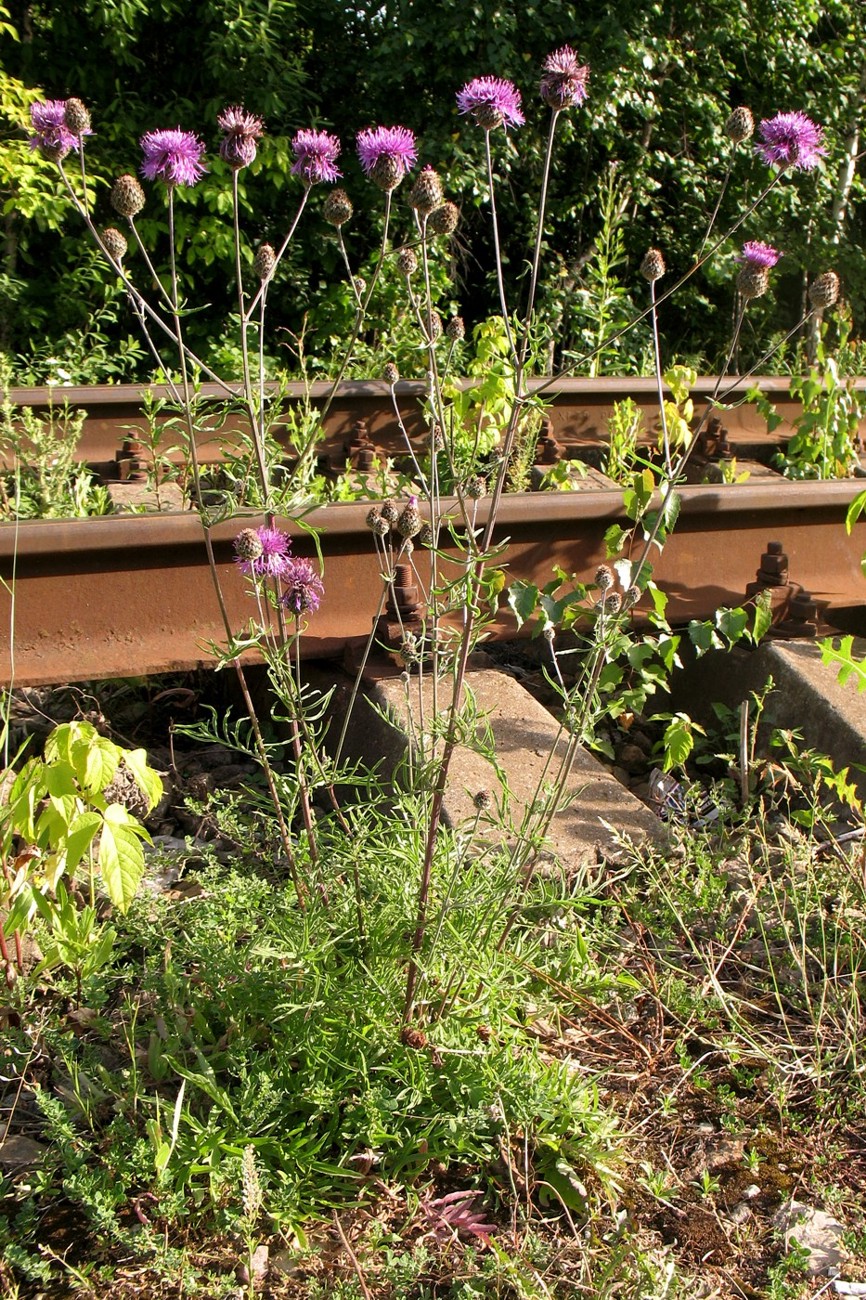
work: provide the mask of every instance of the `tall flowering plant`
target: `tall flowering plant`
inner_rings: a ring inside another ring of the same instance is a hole
[[[142,135],[140,165],[118,177],[109,196],[119,225],[101,226],[71,180],[67,166],[76,162],[85,183],[90,114],[78,99],[34,105],[32,143],[56,168],[88,230],[122,284],[151,349],[185,418],[193,486],[228,644],[220,655],[238,673],[300,906],[327,906],[334,882],[320,853],[313,793],[324,796],[338,826],[350,831],[335,787],[346,727],[330,760],[318,742],[315,724],[323,702],[311,702],[300,675],[298,640],[327,595],[319,563],[293,551],[294,541],[273,508],[264,356],[268,295],[302,219],[322,220],[337,245],[356,313],[323,417],[353,353],[384,266],[393,261],[417,330],[427,376],[427,437],[420,453],[402,424],[396,364],[386,357],[383,377],[413,465],[413,488],[402,502],[388,501],[371,508],[368,520],[383,580],[382,595],[355,684],[356,699],[368,655],[383,642],[399,658],[408,692],[415,677],[431,679],[435,716],[420,730],[423,818],[402,1018],[408,1042],[418,1013],[419,993],[442,931],[444,910],[459,878],[460,857],[452,865],[432,937],[429,914],[436,865],[443,851],[443,802],[456,748],[472,729],[464,691],[469,658],[499,592],[497,514],[514,456],[532,410],[529,380],[550,181],[561,116],[582,111],[590,96],[591,72],[570,45],[551,51],[541,68],[535,95],[547,114],[547,139],[523,311],[515,313],[503,263],[497,208],[497,157],[506,137],[517,142],[528,112],[519,86],[502,77],[481,74],[456,90],[455,112],[482,141],[501,318],[489,340],[482,378],[498,377],[497,401],[480,415],[449,396],[449,376],[467,328],[459,315],[443,323],[433,291],[432,258],[458,226],[459,212],[412,130],[401,124],[367,126],[356,137],[357,167],[384,204],[383,234],[368,281],[357,277],[345,233],[356,209],[342,171],[351,172],[339,140],[325,129],[300,128],[292,140],[296,211],[280,242],[260,244],[252,260],[252,282],[244,271],[238,177],[256,158],[265,123],[242,106],[228,106],[218,117],[220,159],[230,169],[238,320],[241,325],[241,398],[251,430],[264,522],[242,518],[235,542],[236,579],[247,584],[255,615],[245,634],[231,627],[212,539],[213,518],[203,493],[194,435],[195,378],[204,375],[233,398],[237,376],[222,377],[195,355],[186,338],[175,205],[178,188],[196,186],[208,167],[205,141],[180,127],[151,130]],[[670,282],[663,248],[649,248],[639,268],[650,301],[624,329],[650,323],[663,423],[658,507],[650,513],[648,496],[615,569],[623,590],[615,591],[613,570],[602,564],[588,600],[594,631],[586,667],[576,687],[566,692],[557,656],[553,621],[548,627],[553,672],[563,689],[569,744],[550,781],[531,803],[512,854],[510,896],[499,900],[487,924],[488,936],[505,943],[535,870],[538,840],[550,824],[578,747],[591,730],[600,679],[650,579],[649,556],[676,518],[676,492],[694,442],[677,445],[666,424],[658,309],[711,258],[725,252],[771,190],[794,172],[814,169],[824,155],[821,129],[801,112],[781,113],[756,124],[749,109],[739,106],[724,123],[731,150],[748,147],[771,174],[728,231],[716,234],[717,203],[695,261]],[[284,784],[274,771],[244,675],[244,651],[263,653],[288,719],[298,792],[287,808]],[[723,385],[748,305],[768,291],[779,254],[760,229],[743,244],[734,286],[736,328],[714,401],[724,401]],[[150,201],[141,181],[161,191],[168,216],[167,269],[161,275],[140,235],[137,219]],[[833,272],[824,272],[810,301],[810,313],[831,307],[840,286]],[[317,427],[297,449],[301,483],[314,459]],[[359,935],[364,932],[364,885],[356,865],[354,879]],[[320,186],[331,186],[316,216],[314,195]],[[732,173],[729,163],[718,201]]]

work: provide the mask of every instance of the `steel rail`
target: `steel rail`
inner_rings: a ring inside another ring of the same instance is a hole
[[[0,528],[0,683],[23,686],[194,669],[212,664],[210,648],[224,637],[208,571],[200,521],[192,512],[21,523]],[[866,587],[859,563],[866,549],[866,524],[858,523],[849,537],[844,526],[846,511],[859,486],[856,481],[809,483],[773,479],[728,486],[684,486],[678,526],[655,563],[654,578],[670,597],[669,614],[676,620],[710,616],[718,606],[741,604],[769,540],[779,540],[789,557],[791,582],[811,592],[828,617],[860,607]],[[545,585],[558,567],[588,583],[604,558],[604,532],[613,523],[626,525],[620,489],[517,495],[503,498],[496,535],[506,575]],[[331,505],[280,523],[293,536],[294,552],[316,557],[309,529],[316,529],[325,565],[325,596],[320,610],[309,618],[301,653],[312,658],[336,656],[367,637],[381,594],[381,574],[366,521],[369,502]],[[217,563],[233,626],[241,633],[256,613],[235,562],[231,543],[239,528],[255,520],[238,515],[213,527]],[[507,609],[500,609],[490,629],[495,636],[514,635],[514,623]],[[413,557],[423,572],[426,553],[418,547]],[[484,500],[479,502],[478,523],[486,519]]]
[[[147,393],[157,402],[170,403],[167,386],[105,385],[101,386],[19,387],[8,391],[12,407],[27,407],[39,417],[64,410],[84,410],[85,420],[77,457],[108,477],[122,455],[122,441],[147,428],[142,406]],[[578,454],[581,446],[605,444],[615,404],[630,396],[642,409],[647,432],[659,417],[655,380],[647,378],[563,378],[544,393],[551,433],[567,454]],[[387,384],[373,380],[342,381],[324,422],[320,451],[338,468],[345,464],[346,450],[362,421],[366,436],[386,456],[406,453]],[[720,416],[739,455],[744,447],[769,450],[787,437],[801,405],[790,393],[790,378],[766,375],[736,383]],[[240,406],[232,411],[219,386],[205,383],[199,390],[201,405],[196,443],[202,461],[219,461],[227,451],[237,448],[245,422]],[[394,390],[401,417],[411,437],[422,437],[424,384],[416,381],[399,381]],[[271,396],[281,392],[285,411],[298,411],[306,401],[314,408],[324,403],[332,385],[318,381],[308,384],[268,385]],[[775,403],[783,422],[771,437],[753,404],[745,396],[755,386]],[[697,408],[710,399],[716,384],[714,376],[699,378],[690,392]],[[277,437],[291,450],[285,424],[276,419]],[[183,459],[183,448],[167,449],[167,458],[177,463]],[[463,378],[455,381],[459,388],[470,387],[475,381]],[[856,391],[866,391],[866,378],[855,380]],[[0,446],[0,465],[8,464],[8,453]],[[544,382],[539,379],[529,383],[530,393]],[[161,423],[172,414],[166,409],[158,418]]]

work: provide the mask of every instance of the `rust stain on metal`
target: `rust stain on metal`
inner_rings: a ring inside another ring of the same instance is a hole
[[[225,641],[198,517],[188,513],[40,522],[0,527],[0,683],[26,685],[184,670],[212,663],[209,645]],[[779,541],[799,590],[809,594],[819,613],[863,603],[863,581],[859,560],[866,549],[866,524],[857,524],[851,537],[844,531],[845,512],[858,487],[856,483],[759,482],[728,486],[684,486],[678,527],[655,564],[654,579],[670,595],[669,616],[676,621],[710,616],[719,605],[741,605],[770,537]],[[503,498],[495,540],[506,545],[501,562],[509,575],[544,585],[557,565],[589,582],[604,554],[603,533],[612,522],[625,523],[619,489],[586,492],[522,495]],[[333,657],[368,637],[382,594],[379,563],[365,519],[370,503],[332,505],[305,515],[304,524],[319,530],[325,565],[325,598],[303,637],[302,653],[309,657]],[[241,523],[235,518],[212,529],[219,575],[233,629],[240,631],[256,612],[234,560],[232,541]],[[307,532],[292,520],[284,520],[298,554],[316,555]],[[496,636],[515,634],[509,612],[500,610],[492,628]],[[487,502],[481,501],[477,519],[483,523]],[[414,559],[423,566],[425,553],[418,547]],[[14,623],[10,592],[15,587]]]

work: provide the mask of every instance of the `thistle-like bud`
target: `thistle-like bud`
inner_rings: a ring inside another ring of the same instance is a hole
[[[142,210],[145,204],[145,193],[135,176],[127,173],[117,178],[112,187],[110,194],[110,202],[115,211],[120,215],[131,219]]]
[[[441,318],[438,312],[432,311],[428,322],[429,328],[429,336],[430,340],[435,342],[443,335],[443,326]]]
[[[396,528],[403,538],[410,539],[416,536],[424,524],[417,507],[417,497],[412,495],[397,519]]]
[[[489,791],[482,789],[477,792],[473,798],[473,805],[478,812],[482,812],[488,810],[492,804],[492,799]]]
[[[396,527],[400,514],[399,509],[393,501],[388,500],[382,505],[380,513],[382,517],[388,523],[389,527]]]
[[[241,531],[234,540],[234,549],[239,559],[249,562],[255,560],[263,554],[264,546],[257,529],[247,528]]]
[[[736,144],[741,143],[749,139],[754,131],[754,119],[750,110],[746,107],[738,107],[729,116],[724,127],[725,134]]]
[[[402,274],[408,278],[415,274],[418,268],[418,260],[416,254],[411,248],[403,247],[398,254],[397,261],[398,267]]]
[[[254,257],[253,266],[254,272],[261,282],[269,279],[273,273],[276,263],[276,253],[273,247],[267,243],[263,243],[257,249]]]
[[[478,500],[483,497],[487,491],[487,481],[484,476],[477,474],[471,476],[466,480],[465,489],[467,497]]]
[[[459,222],[459,210],[455,204],[448,201],[434,211],[428,219],[427,227],[428,231],[436,235],[448,235],[454,232]]]
[[[91,120],[89,112],[81,100],[77,98],[71,98],[65,101],[64,121],[68,130],[78,137],[91,132]]]
[[[366,520],[367,525],[376,536],[385,537],[390,530],[390,524],[382,515],[379,510],[374,507],[367,513]]]
[[[334,227],[339,228],[353,216],[353,206],[346,192],[341,188],[334,188],[328,195],[323,205],[322,213],[325,220]]]
[[[353,285],[358,298],[362,298],[367,288],[367,283],[365,279],[360,276],[353,277]]]
[[[416,179],[409,195],[410,205],[422,215],[428,215],[441,205],[443,201],[443,189],[441,179],[432,167],[425,166]]]
[[[611,588],[614,582],[614,576],[612,571],[607,565],[602,565],[597,569],[594,581],[596,586],[603,592]]]
[[[394,362],[387,362],[383,368],[382,377],[385,382],[392,386],[398,382],[400,377],[398,368]]]
[[[454,316],[449,321],[446,328],[446,332],[447,338],[453,342],[460,341],[465,338],[465,325],[462,317],[458,316]]]
[[[641,597],[640,589],[636,585],[632,585],[625,592],[622,599],[622,611],[628,611],[637,604]]]
[[[761,297],[767,292],[770,283],[769,268],[757,264],[746,262],[739,271],[737,278],[737,288],[744,299],[751,300]]]
[[[106,227],[101,234],[101,239],[106,252],[113,262],[119,264],[127,252],[128,244],[123,234],[114,227]]]
[[[432,547],[434,543],[434,536],[432,528],[430,524],[425,521],[422,526],[417,535],[416,540],[419,545],[426,547]]]
[[[641,275],[650,283],[654,283],[663,277],[666,272],[666,265],[661,251],[655,248],[650,248],[645,254],[640,267]]]
[[[372,165],[367,174],[377,187],[385,193],[389,193],[397,187],[405,174],[405,167],[401,160],[389,153],[381,153]]]
[[[838,299],[840,287],[839,277],[834,271],[830,270],[818,276],[809,288],[808,295],[811,306],[817,310],[822,310],[835,304]]]

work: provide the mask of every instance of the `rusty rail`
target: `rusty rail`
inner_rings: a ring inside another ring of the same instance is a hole
[[[59,521],[42,521],[0,526],[0,683],[23,685],[137,675],[209,666],[208,644],[224,640],[197,516],[184,513]],[[791,581],[810,591],[828,616],[860,606],[865,588],[859,562],[866,548],[866,524],[858,524],[849,538],[844,527],[845,512],[859,485],[852,482],[796,483],[778,479],[730,486],[684,486],[679,523],[655,566],[655,579],[670,595],[669,613],[677,620],[708,616],[719,606],[743,603],[747,584],[755,579],[768,539],[778,539],[789,556]],[[557,565],[587,582],[604,556],[603,535],[611,523],[624,522],[620,490],[604,489],[589,492],[530,494],[504,498],[495,539],[505,544],[502,562],[508,573],[544,585]],[[332,505],[311,512],[303,522],[319,531],[325,566],[326,593],[320,611],[310,618],[302,652],[311,657],[335,656],[366,638],[381,595],[380,569],[365,520],[370,503]],[[233,558],[231,542],[241,524],[235,519],[219,524],[213,532],[220,578],[234,629],[240,632],[255,612]],[[295,521],[284,521],[299,554],[315,554],[308,533]],[[510,614],[500,611],[492,628],[496,635],[514,634]],[[425,553],[418,548],[414,558],[423,566]],[[477,517],[483,522],[486,508],[482,500]]]
[[[12,405],[29,408],[39,416],[66,406],[86,413],[78,457],[108,478],[116,477],[124,439],[147,427],[141,408],[146,391],[158,401],[169,402],[169,390],[164,386],[110,385],[106,386],[10,389]],[[651,432],[659,416],[655,380],[648,378],[558,379],[543,395],[548,406],[549,432],[563,454],[578,456],[588,447],[604,446],[608,436],[608,423],[616,403],[630,396],[643,410],[646,429]],[[360,424],[364,436],[383,454],[393,456],[406,451],[387,385],[383,381],[355,380],[341,383],[324,423],[319,451],[335,468],[341,468]],[[766,375],[734,384],[721,419],[735,454],[765,459],[791,432],[791,421],[802,408],[790,394],[790,378]],[[219,461],[227,450],[236,449],[245,421],[239,402],[233,411],[219,385],[203,384],[196,440],[201,461]],[[398,408],[411,439],[422,437],[424,384],[414,381],[399,381],[395,390]],[[299,412],[307,402],[311,408],[321,407],[332,389],[330,383],[316,382],[308,386],[292,382],[283,388],[285,410]],[[771,437],[753,405],[745,401],[747,391],[758,386],[776,405],[783,422]],[[715,377],[700,377],[691,392],[697,411],[710,399],[716,383]],[[277,438],[291,451],[286,425],[277,422]],[[183,451],[168,451],[168,459],[177,462],[183,458]],[[855,382],[856,390],[866,392],[866,378]],[[463,379],[456,382],[464,388],[475,381]],[[546,381],[530,382],[530,392]]]

